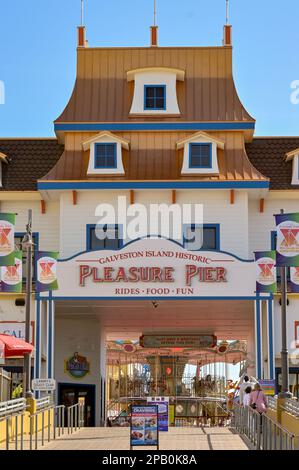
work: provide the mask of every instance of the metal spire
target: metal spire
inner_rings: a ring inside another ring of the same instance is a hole
[[[81,0],[81,26],[85,25],[84,24],[84,0]]]
[[[154,26],[156,26],[157,13],[156,4],[156,0],[154,0]]]
[[[228,26],[229,22],[229,0],[226,0],[226,23]]]

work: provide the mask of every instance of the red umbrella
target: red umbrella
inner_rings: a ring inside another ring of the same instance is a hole
[[[32,345],[24,341],[25,340],[18,339],[13,336],[8,335],[4,334],[0,334],[0,352],[2,348],[3,350],[4,348],[4,357],[9,357],[24,356],[24,354],[32,352],[34,348]]]

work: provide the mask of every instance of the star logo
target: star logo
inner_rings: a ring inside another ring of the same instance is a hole
[[[10,244],[9,236],[11,232],[12,229],[8,227],[2,227],[0,225],[0,246],[3,250],[4,247],[6,249],[11,247],[11,242]]]
[[[265,279],[272,279],[274,276],[273,270],[274,266],[274,262],[273,264],[260,263],[262,264],[258,264],[259,267],[261,271],[260,274],[261,277]]]
[[[288,248],[294,248],[298,249],[299,247],[299,242],[297,241],[297,237],[299,233],[299,227],[297,228],[281,228],[280,231],[284,238],[282,242],[281,243],[281,247]]]
[[[40,279],[44,281],[50,281],[56,278],[55,274],[52,269],[55,263],[52,261],[42,261],[39,263],[40,269],[41,267]]]

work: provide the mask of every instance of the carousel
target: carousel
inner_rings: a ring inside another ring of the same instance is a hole
[[[239,367],[239,376],[248,365],[247,354],[247,346],[245,341],[219,341],[213,347],[200,349],[178,348],[145,348],[141,346],[139,340],[131,341],[107,341],[107,415],[112,425],[126,425],[129,408],[131,404],[144,404],[148,397],[168,397],[170,405],[170,425],[177,426],[188,426],[204,424],[219,425],[225,425],[229,417],[230,401],[236,385],[229,376],[229,364]]]

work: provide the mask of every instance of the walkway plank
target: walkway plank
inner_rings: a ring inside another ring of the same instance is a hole
[[[248,448],[239,435],[227,428],[170,428],[169,433],[160,433],[160,450],[248,450]],[[71,435],[65,435],[50,443],[43,447],[44,450],[129,450],[129,428],[84,428]],[[150,448],[142,448],[142,450],[147,450]]]

